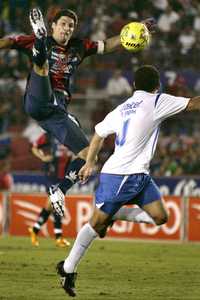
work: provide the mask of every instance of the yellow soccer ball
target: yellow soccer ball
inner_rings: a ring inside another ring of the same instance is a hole
[[[121,43],[124,48],[129,51],[136,52],[142,50],[149,44],[150,40],[150,35],[149,31],[145,25],[146,24],[144,24],[140,22],[131,22],[123,27],[120,33],[120,37]]]

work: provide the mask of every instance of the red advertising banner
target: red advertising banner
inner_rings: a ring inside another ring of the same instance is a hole
[[[3,213],[3,194],[0,193],[0,236],[2,233],[3,219],[4,218]]]
[[[46,207],[47,196],[39,194],[32,194],[12,193],[10,201],[10,210],[11,214],[9,232],[12,235],[28,235],[28,227],[33,225],[37,220],[42,208]],[[70,196],[66,197],[66,207],[65,216],[63,219],[63,230],[64,236],[69,237],[75,237],[77,233],[85,222],[87,222],[92,212],[92,196],[87,196],[82,195],[78,196]],[[53,216],[51,215],[47,223],[43,225],[40,232],[40,236],[54,236],[53,229]]]
[[[187,235],[187,239],[190,241],[200,241],[200,198],[194,197],[189,197],[188,202],[188,218]]]
[[[168,207],[170,217],[168,223],[161,226],[157,226],[140,223],[139,225],[131,222],[119,221],[115,223],[108,233],[107,237],[124,238],[134,238],[151,239],[182,240],[182,202],[181,197],[167,196],[165,198],[167,209]],[[10,227],[9,232],[13,235],[28,235],[28,227],[33,225],[37,219],[42,207],[44,207],[47,199],[46,196],[36,195],[16,194],[12,194],[10,204],[11,214]],[[88,221],[92,213],[92,196],[82,195],[66,196],[66,212],[63,221],[63,226],[64,236],[69,237],[75,237],[80,228]],[[51,216],[48,221],[41,229],[40,235],[45,236],[53,236],[53,217]]]

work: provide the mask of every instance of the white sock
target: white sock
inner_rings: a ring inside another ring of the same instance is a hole
[[[75,270],[78,264],[85,252],[88,248],[92,242],[97,236],[97,234],[94,229],[93,229],[89,223],[86,223],[81,229],[78,234],[71,250],[69,254],[64,263],[64,271],[67,273],[73,273]]]
[[[123,220],[138,223],[142,223],[155,224],[154,220],[152,219],[150,215],[140,208],[139,207],[135,208],[121,207],[118,212],[114,215],[112,219],[115,220]]]

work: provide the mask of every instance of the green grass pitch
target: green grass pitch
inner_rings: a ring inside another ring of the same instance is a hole
[[[130,299],[137,300],[172,300],[200,300],[200,244],[184,244],[146,242],[103,240],[97,240],[93,244],[80,264],[78,269],[77,292],[77,300],[109,300],[113,299],[126,300]],[[39,248],[32,247],[28,238],[10,237],[0,237],[0,300],[59,300],[70,299],[60,287],[58,278],[55,271],[55,266],[57,262],[65,258],[69,250],[56,248],[52,239],[40,239],[41,243]]]

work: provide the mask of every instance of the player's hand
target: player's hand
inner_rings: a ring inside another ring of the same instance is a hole
[[[43,162],[51,162],[53,160],[53,156],[49,154],[45,154],[42,159]]]
[[[155,32],[157,27],[156,20],[152,17],[150,18],[148,18],[142,21],[142,23],[144,23],[150,32],[150,33],[154,33]]]
[[[94,169],[94,165],[92,164],[86,163],[80,170],[78,174],[80,181],[83,182],[87,181],[88,179],[91,175]]]

